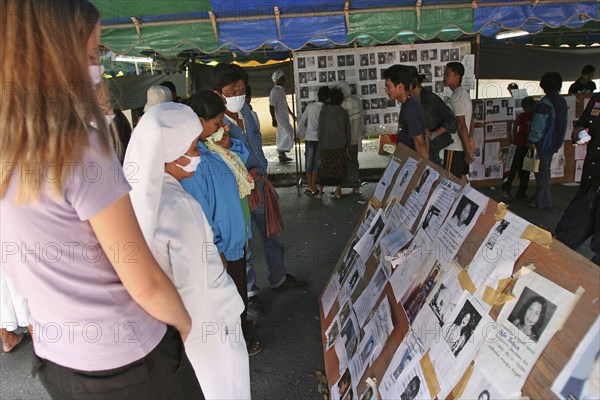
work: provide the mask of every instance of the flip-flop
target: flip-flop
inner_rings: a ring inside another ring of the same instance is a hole
[[[248,355],[251,356],[255,355],[262,351],[263,348],[261,343],[257,340],[253,340],[252,342],[247,344],[247,347]]]
[[[308,188],[304,190],[304,194],[311,195],[309,196],[313,196],[317,193],[316,192],[311,190]]]

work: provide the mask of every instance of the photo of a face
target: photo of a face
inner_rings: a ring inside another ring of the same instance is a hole
[[[450,49],[450,61],[459,61],[459,49],[457,48],[453,48],[455,49]]]
[[[338,77],[338,81],[345,81],[346,79],[346,74],[344,70],[339,70],[337,73]]]
[[[354,56],[353,54],[349,55],[346,55],[346,66],[353,66],[355,65],[355,61]]]
[[[417,60],[417,50],[409,50],[409,61],[412,62],[416,62]]]
[[[441,60],[442,62],[446,62],[450,61],[450,54],[449,49],[442,49],[440,52]]]
[[[538,342],[552,316],[556,310],[556,305],[541,296],[536,292],[529,288],[525,287],[514,308],[508,317],[508,321],[514,325],[523,335],[517,335],[518,339],[524,342],[529,340],[535,343]]]
[[[400,58],[400,62],[403,63],[409,62],[408,61],[408,52],[406,51],[400,51],[399,54]]]
[[[467,226],[470,224],[477,211],[479,207],[477,204],[465,196],[462,196],[458,204],[452,217],[452,220],[459,228]]]
[[[328,74],[328,82],[335,82],[336,80],[336,72],[334,71],[329,71]]]
[[[334,56],[330,55],[328,56],[327,57],[327,67],[329,68],[333,68],[335,67],[334,60]]]
[[[369,94],[377,94],[377,85],[375,84],[370,84],[369,87]]]
[[[357,95],[357,85],[353,83],[354,84],[350,84],[351,94],[352,95]]]
[[[378,64],[385,64],[387,59],[386,54],[386,53],[381,52],[379,53],[378,54]]]
[[[307,68],[314,68],[315,64],[315,60],[313,56],[309,57],[306,57],[306,64]]]
[[[368,77],[368,70],[366,69],[360,69],[359,72],[359,80],[362,81],[366,81]]]
[[[317,58],[318,64],[318,68],[325,68],[327,67],[327,63],[326,56],[320,56]]]
[[[369,110],[370,108],[370,100],[362,100],[362,106],[363,110]],[[368,92],[368,87],[367,89],[367,94]]]
[[[372,65],[376,65],[376,57],[375,53],[370,53],[369,56],[369,64]]]
[[[337,58],[338,67],[342,67],[346,66],[346,59],[345,55],[339,55]]]
[[[319,83],[327,83],[327,72],[322,71],[320,72],[319,73]]]
[[[317,79],[316,72],[314,71],[310,71],[308,72],[307,73],[307,81],[316,81]]]
[[[303,69],[306,68],[306,60],[303,56],[302,58],[298,58],[298,67],[299,69]]]
[[[438,50],[436,49],[432,49],[431,51],[430,49],[429,59],[432,60],[437,60],[437,54]]]
[[[367,85],[361,85],[361,96],[362,94],[364,96],[369,95],[369,86]],[[365,100],[363,101],[367,101],[369,100]]]
[[[369,64],[369,59],[368,54],[361,54],[360,57],[360,66],[368,66]]]
[[[308,98],[309,96],[308,87],[302,87],[300,90],[300,98],[303,99]]]
[[[368,70],[368,74],[369,80],[376,80],[377,78],[377,69],[375,68],[371,68]]]
[[[427,50],[422,50],[421,53],[421,61],[429,61],[429,51]]]
[[[452,324],[445,332],[444,339],[449,347],[454,356],[458,356],[469,340],[475,329],[481,320],[481,316],[468,299],[465,303]]]
[[[304,84],[307,83],[307,74],[306,72],[303,72],[299,73],[299,82],[300,84]]]

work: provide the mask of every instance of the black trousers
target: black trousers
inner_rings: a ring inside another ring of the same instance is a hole
[[[522,169],[524,159],[528,151],[528,147],[517,147],[515,152],[508,176],[502,186],[503,190],[510,194],[512,183],[518,172],[519,180],[519,186],[517,192],[517,197],[525,197],[530,177],[530,172]]]
[[[81,371],[68,368],[40,358],[34,352],[32,363],[32,375],[37,375],[49,394],[54,399],[157,399],[205,399],[191,364],[185,353],[183,344],[179,332],[172,327],[168,327],[166,334],[156,348],[145,357],[128,365],[110,370],[96,371]]]
[[[590,249],[595,253],[592,261],[600,266],[600,188],[596,186],[589,187],[581,187],[565,210],[563,215],[556,228],[555,233],[555,238],[574,250],[580,247],[587,239],[591,237]]]

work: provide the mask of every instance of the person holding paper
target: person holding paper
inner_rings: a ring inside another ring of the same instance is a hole
[[[588,238],[592,237],[590,246],[595,254],[592,261],[600,266],[600,212],[599,203],[600,197],[599,193],[600,189],[600,147],[600,93],[595,93],[590,99],[586,108],[575,125],[572,135],[573,144],[577,142],[579,133],[585,131],[591,136],[591,140],[587,143],[587,153],[584,161],[581,181],[579,189],[565,210],[563,216],[556,227],[555,238],[574,250],[583,244]]]

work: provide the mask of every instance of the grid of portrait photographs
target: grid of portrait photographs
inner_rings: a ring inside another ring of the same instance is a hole
[[[301,114],[310,102],[316,101],[318,88],[325,85],[332,87],[341,81],[347,81],[350,85],[352,93],[362,99],[364,121],[368,134],[395,133],[398,124],[399,106],[395,101],[389,100],[385,92],[382,76],[383,71],[394,64],[405,64],[415,66],[424,79],[423,86],[442,97],[449,94],[448,89],[443,87],[443,74],[446,62],[459,61],[470,52],[470,45],[463,43],[450,43],[385,46],[353,49],[308,51],[295,53],[294,60],[296,86],[297,106]]]
[[[518,260],[532,242],[524,234],[532,227],[529,222],[507,211],[500,220],[489,225],[494,213],[487,197],[469,185],[462,186],[437,172],[429,162],[418,161],[404,149],[391,160],[376,190],[376,194],[358,224],[327,285],[338,289],[325,291],[321,298],[323,313],[324,349],[326,362],[336,356],[337,363],[328,367],[339,373],[332,388],[339,391],[339,395],[330,397],[343,399],[350,390],[353,395],[366,392],[365,378],[375,378],[381,399],[430,398],[447,399],[472,363],[492,378],[490,382],[472,382],[468,393],[500,393],[495,398],[516,398],[538,358],[573,308],[577,295],[533,271],[540,263],[515,270]],[[462,259],[467,249],[472,249],[471,232],[475,226],[488,232],[469,262]],[[501,313],[490,313],[493,307],[503,305]],[[381,247],[392,248],[387,244],[395,244],[394,251],[381,251]],[[337,304],[326,308],[325,297]],[[431,387],[436,393],[421,391]],[[376,98],[362,101],[378,103]],[[385,59],[376,55],[375,60]]]

